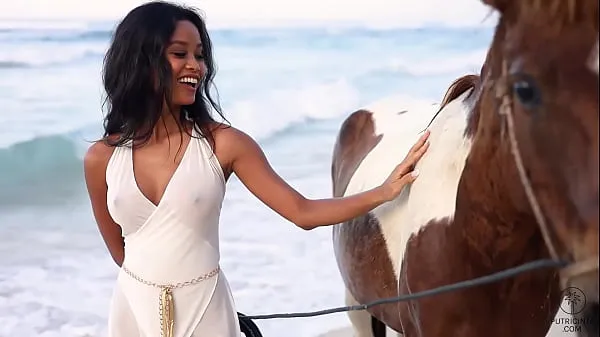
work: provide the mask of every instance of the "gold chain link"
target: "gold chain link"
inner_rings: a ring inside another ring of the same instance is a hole
[[[161,337],[173,337],[174,329],[174,298],[172,294],[172,290],[199,283],[213,277],[218,274],[220,270],[219,266],[208,273],[195,278],[191,280],[174,284],[160,284],[148,281],[140,277],[132,272],[124,266],[121,267],[123,271],[135,280],[145,285],[161,289],[159,296],[159,306],[158,306],[160,325]]]
[[[206,274],[200,276],[191,280],[174,284],[159,284],[145,280],[140,277],[129,270],[127,267],[123,266],[122,270],[135,280],[146,285],[153,287],[162,289],[167,288],[173,289],[180,288],[198,283],[213,277],[220,271],[220,267],[218,267]]]

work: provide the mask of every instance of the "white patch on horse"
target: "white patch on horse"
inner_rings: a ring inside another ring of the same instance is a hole
[[[467,120],[467,111],[471,108],[464,101],[471,89],[447,105],[438,115],[430,127],[430,148],[417,166],[420,173],[419,178],[409,187],[402,192],[398,198],[375,209],[373,213],[379,221],[397,280],[408,238],[426,225],[430,220],[453,216],[458,185],[472,142],[464,137]],[[357,193],[376,187],[385,181],[391,172],[403,159],[436,112],[439,106],[430,104],[415,104],[409,108],[398,99],[389,99],[364,108],[373,112],[376,134],[383,134],[382,140],[365,158],[350,181],[345,195]],[[402,110],[409,110],[405,114],[396,114]]]
[[[592,71],[598,75],[599,73],[599,65],[600,61],[599,50],[599,42],[598,37],[596,41],[596,42],[589,56],[587,61],[587,65],[591,71]]]

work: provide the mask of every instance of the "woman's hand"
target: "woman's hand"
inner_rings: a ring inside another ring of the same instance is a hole
[[[413,146],[408,153],[402,162],[397,166],[386,180],[381,186],[384,194],[384,199],[389,202],[398,196],[405,186],[413,182],[418,176],[419,171],[414,169],[415,165],[422,157],[429,147],[429,143],[427,140],[430,134],[430,130],[426,130],[423,134]]]

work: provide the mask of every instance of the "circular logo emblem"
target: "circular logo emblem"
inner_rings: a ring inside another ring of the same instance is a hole
[[[563,297],[563,301],[561,304],[560,309],[565,313],[571,315],[579,314],[584,310],[586,303],[586,298],[584,293],[579,289],[575,287],[569,287],[564,289],[562,293]]]

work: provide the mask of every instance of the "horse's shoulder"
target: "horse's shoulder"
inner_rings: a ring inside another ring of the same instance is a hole
[[[338,197],[343,195],[352,176],[362,161],[373,148],[380,142],[382,135],[377,135],[375,131],[375,122],[371,111],[365,109],[361,109],[354,112],[344,120],[340,129],[334,148],[332,167],[333,191],[334,196]]]

